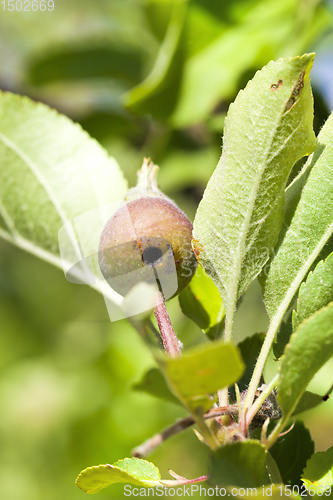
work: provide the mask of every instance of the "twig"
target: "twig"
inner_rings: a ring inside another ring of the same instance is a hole
[[[180,356],[181,352],[182,344],[178,339],[172,326],[165,304],[164,298],[161,292],[156,292],[155,306],[154,311],[161,335],[163,343],[166,353],[173,357]]]
[[[188,416],[179,420],[174,424],[157,434],[150,438],[146,441],[137,447],[132,450],[131,455],[135,457],[142,458],[150,454],[153,450],[167,439],[193,425],[195,422],[192,416]],[[230,405],[226,406],[213,408],[204,415],[204,419],[209,419],[225,415],[238,415],[238,405]]]
[[[175,424],[174,424],[163,431],[155,435],[137,447],[132,450],[131,455],[135,457],[141,458],[146,456],[151,453],[154,449],[167,439],[172,436],[184,430],[194,424],[194,419],[190,416],[189,416],[177,421]]]

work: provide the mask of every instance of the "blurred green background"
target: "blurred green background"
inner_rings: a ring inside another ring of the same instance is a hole
[[[150,156],[160,167],[159,185],[192,219],[206,184],[219,159],[224,118],[229,104],[254,73],[272,59],[317,51],[312,78],[315,101],[315,128],[317,132],[333,107],[333,2],[315,0],[77,0],[56,0],[53,12],[0,12],[0,88],[28,96],[35,100],[44,102],[77,121],[115,157],[133,186],[144,156]],[[76,500],[85,496],[73,482],[79,470],[94,464],[110,463],[129,455],[132,448],[185,413],[178,407],[132,391],[131,387],[153,363],[150,352],[126,320],[110,324],[103,298],[87,287],[67,283],[61,271],[0,240],[0,371],[0,471],[1,499],[10,500]],[[205,474],[207,451],[190,429],[168,442],[149,457],[161,470],[163,477],[168,477],[168,467],[187,477]],[[253,283],[237,314],[236,327],[238,340],[266,328],[268,322],[262,302],[258,283]],[[310,411],[304,417],[319,451],[333,445],[332,399],[319,409]],[[177,298],[167,305],[177,333],[187,348],[205,340],[201,331],[181,314]],[[311,385],[311,389],[323,394],[332,383],[333,366],[331,362],[321,370]],[[114,486],[98,494],[98,498],[122,498],[123,486]],[[267,379],[277,369],[273,360],[267,370]]]

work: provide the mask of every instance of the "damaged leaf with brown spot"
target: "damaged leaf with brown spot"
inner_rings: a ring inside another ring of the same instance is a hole
[[[284,191],[292,167],[301,158],[312,153],[317,146],[313,128],[313,101],[309,76],[315,54],[306,54],[301,57],[281,59],[270,63],[255,75],[244,90],[240,91],[234,103],[230,107],[226,120],[223,142],[223,152],[219,163],[208,184],[194,220],[194,231],[195,247],[200,249],[200,262],[219,288],[226,311],[226,339],[230,339],[233,325],[233,319],[238,299],[260,272],[276,243],[282,226],[284,211]]]

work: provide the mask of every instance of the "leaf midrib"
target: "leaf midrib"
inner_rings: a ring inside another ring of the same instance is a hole
[[[36,245],[22,236],[16,227],[14,223],[3,206],[0,199],[0,211],[9,229],[13,231],[11,234],[0,228],[0,236],[7,241],[52,264],[63,270],[63,264],[68,264],[55,254],[48,251]],[[44,189],[66,228],[66,232],[80,261],[81,257],[80,252],[79,254],[76,240],[74,241],[71,233],[68,229],[66,216],[64,212],[57,202],[45,179],[39,173],[37,165],[19,148],[2,133],[0,131],[0,138],[6,147],[10,149],[25,163]],[[112,300],[115,304],[120,306],[122,302],[122,298],[109,287],[103,287],[103,282],[95,285],[91,285],[92,288],[100,292],[106,297]],[[75,277],[84,281],[84,276],[75,271]],[[71,267],[72,263],[66,266]]]
[[[2,217],[5,223],[10,230],[14,238],[16,234],[17,235],[19,234],[16,228],[13,220],[10,216],[0,200],[0,214]],[[1,231],[1,227],[0,229]]]
[[[231,290],[232,302],[229,298],[228,310],[229,308],[228,314],[226,311],[227,321],[230,325],[229,330],[230,337],[231,334],[237,299],[237,294],[239,287],[239,282],[245,253],[246,239],[256,199],[256,194],[261,183],[263,175],[267,166],[267,159],[271,150],[275,135],[283,116],[282,112],[278,117],[274,128],[270,137],[264,158],[258,171],[258,175],[256,177],[256,181],[253,186],[249,200],[250,200],[242,226],[241,237],[238,244],[236,256],[241,257],[234,260],[235,264],[233,267],[234,271],[233,276],[236,278],[231,281],[232,285]],[[294,131],[288,135],[288,139],[284,144],[288,142],[290,137],[293,135]],[[258,121],[264,109],[264,106],[257,120]],[[224,169],[223,176],[226,174]],[[232,318],[228,320],[228,316]],[[228,329],[226,325],[226,333]],[[299,129],[297,126],[295,130]]]
[[[296,275],[291,284],[280,305],[274,314],[273,318],[282,318],[284,315],[292,299],[296,293],[302,282],[304,278],[307,273],[322,249],[333,232],[333,221],[328,227],[321,239],[309,256]]]
[[[77,251],[77,242],[73,240],[72,233],[68,231],[66,223],[69,222],[62,208],[58,203],[56,198],[53,193],[51,188],[45,178],[41,175],[39,170],[36,164],[31,160],[27,154],[23,151],[14,143],[6,136],[0,131],[0,138],[6,147],[13,151],[24,163],[28,167],[39,183],[45,191],[49,199],[53,205],[59,217],[63,224],[66,228],[66,232],[75,252],[81,260],[81,255]],[[9,216],[8,216],[12,223],[9,227],[14,229],[14,230],[21,239],[22,237],[12,221]],[[8,219],[4,218],[5,222]]]

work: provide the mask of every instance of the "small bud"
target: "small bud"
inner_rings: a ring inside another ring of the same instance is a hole
[[[192,231],[193,227],[190,221],[174,202],[164,195],[158,188],[156,179],[158,170],[157,166],[145,159],[142,167],[138,174],[138,182],[136,187],[129,190],[121,206],[113,215],[106,224],[102,232],[99,245],[99,264],[103,275],[113,289],[122,295],[126,295],[134,285],[142,281],[149,283],[157,284],[159,288],[167,299],[178,294],[190,281],[196,269],[197,262],[191,246]]]

